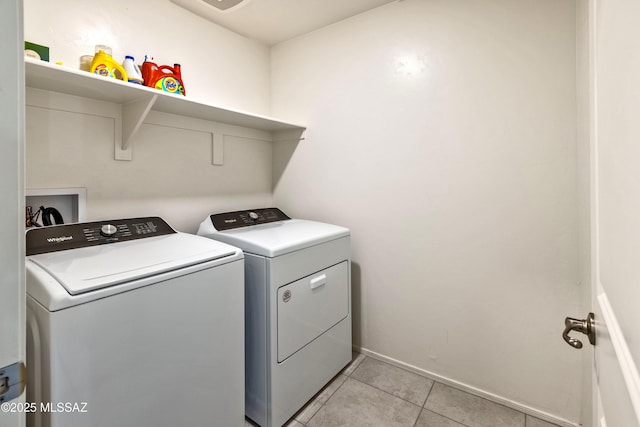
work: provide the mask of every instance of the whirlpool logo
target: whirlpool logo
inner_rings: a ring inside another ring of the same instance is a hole
[[[59,237],[55,237],[47,238],[47,241],[50,243],[61,243],[67,241],[73,240],[73,236],[61,236]]]

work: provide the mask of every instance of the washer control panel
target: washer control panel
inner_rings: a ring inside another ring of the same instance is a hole
[[[250,226],[286,220],[291,219],[277,208],[263,208],[261,209],[254,209],[246,211],[240,211],[216,214],[210,216],[212,222],[216,230],[221,231]]]
[[[144,217],[138,218],[60,225],[29,229],[26,234],[26,256],[86,247],[145,238],[176,233],[164,220],[158,217]]]

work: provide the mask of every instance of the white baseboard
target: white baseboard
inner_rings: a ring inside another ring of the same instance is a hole
[[[577,427],[580,425],[565,419],[559,418],[553,415],[520,403],[466,384],[434,373],[414,366],[381,354],[372,351],[364,348],[353,345],[353,350],[373,358],[390,364],[426,377],[438,382],[454,387],[458,389],[486,399],[524,413],[531,416],[557,425],[563,427]]]

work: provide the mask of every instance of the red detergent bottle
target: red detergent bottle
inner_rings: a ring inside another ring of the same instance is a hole
[[[176,64],[172,67],[165,65],[159,66],[155,63],[151,61],[145,56],[145,60],[142,65],[142,76],[144,81],[144,85],[170,93],[185,95],[186,93],[182,80],[181,73],[181,68],[180,64]]]

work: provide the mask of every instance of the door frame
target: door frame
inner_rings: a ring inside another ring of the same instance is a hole
[[[23,5],[22,0],[3,0],[0,4],[0,34],[3,41],[0,45],[0,54],[5,62],[1,77],[0,103],[2,104],[2,115],[0,115],[0,134],[2,138],[0,145],[0,169],[2,176],[0,183],[0,192],[3,202],[3,207],[0,211],[0,244],[2,248],[0,263],[0,368],[25,361],[26,311],[25,297],[24,244],[25,205],[24,192],[25,88],[24,77]],[[17,411],[12,411],[11,407],[3,406],[0,412],[0,425],[11,427],[25,425],[25,414],[16,407]],[[7,403],[23,403],[26,395],[22,393],[16,400]]]

